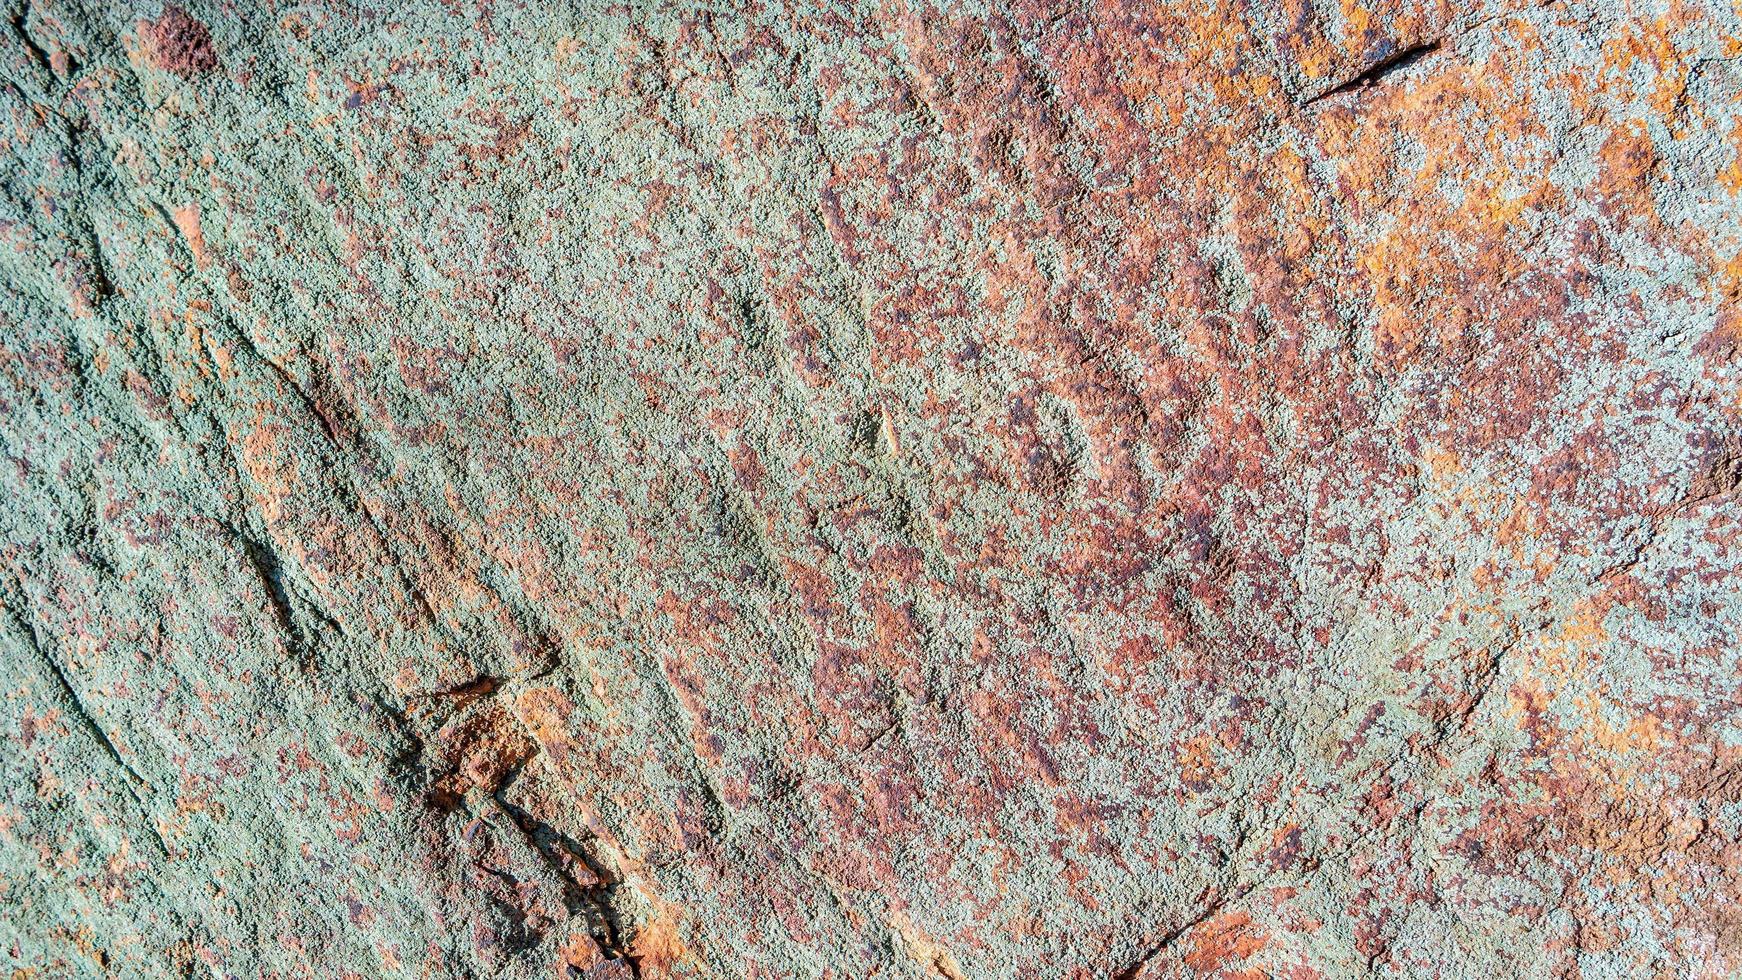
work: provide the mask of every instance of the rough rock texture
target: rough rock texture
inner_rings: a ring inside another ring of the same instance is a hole
[[[638,3],[10,0],[0,40],[0,961],[13,977],[1155,978],[1180,976],[1717,977],[1742,972],[1742,13],[1727,0],[1165,0],[929,6],[919,2]]]

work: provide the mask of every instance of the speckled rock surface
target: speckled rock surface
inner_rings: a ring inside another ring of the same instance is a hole
[[[1175,0],[932,6],[901,0],[745,4],[11,0],[0,47],[0,964],[11,977],[1039,978],[1284,977],[1726,977],[1742,971],[1742,14],[1726,0]]]

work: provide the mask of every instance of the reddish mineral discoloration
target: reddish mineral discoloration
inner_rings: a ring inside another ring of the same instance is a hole
[[[1742,783],[1737,752],[1738,331],[1742,14],[1722,4],[1410,0],[951,5],[892,2],[757,10],[642,3],[577,12],[422,4],[364,14],[188,3],[137,26],[152,64],[185,79],[220,68],[207,24],[222,25],[235,89],[185,85],[126,65],[126,24],[64,23],[44,4],[14,26],[70,70],[16,47],[7,141],[20,206],[0,229],[16,286],[0,308],[0,605],[0,765],[0,865],[23,967],[52,975],[272,974],[795,977],[1726,976],[1742,968],[1733,907],[1742,881]]]
[[[178,5],[165,5],[159,18],[142,23],[142,32],[157,67],[185,78],[191,78],[217,69],[219,62],[208,27]]]

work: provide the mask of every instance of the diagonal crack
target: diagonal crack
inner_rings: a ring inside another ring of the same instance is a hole
[[[220,525],[232,536],[265,593],[271,617],[287,640],[290,652],[306,661],[314,655],[320,645],[318,635],[311,635],[296,615],[299,605],[297,598],[287,585],[289,570],[281,554],[269,537],[263,539],[247,533],[233,523],[219,520]],[[335,633],[343,633],[342,627],[315,604],[305,598],[300,605],[318,624]]]
[[[14,626],[47,667],[59,686],[65,698],[92,738],[97,741],[114,763],[126,773],[134,784],[142,786],[148,785],[146,781],[122,755],[116,745],[96,718],[58,660],[48,650],[34,624],[25,620],[17,610],[8,604],[4,607]]]
[[[584,846],[559,832],[524,809],[506,801],[499,793],[495,800],[561,882],[571,913],[584,913],[589,920],[594,938],[610,958],[626,961],[635,975],[636,961],[629,947],[630,928],[625,916],[615,903],[615,892],[623,886],[601,863],[589,857]],[[578,864],[595,881],[586,883],[570,868]]]
[[[1354,76],[1322,92],[1297,100],[1297,105],[1303,109],[1337,97],[1354,93],[1383,83],[1413,68],[1425,59],[1438,53],[1444,46],[1500,20],[1522,15],[1549,4],[1553,0],[1534,0],[1515,9],[1505,9],[1462,25],[1452,24],[1435,36],[1394,51],[1370,64]]]
[[[12,603],[0,603],[15,630],[38,656],[58,685],[63,700],[78,719],[87,733],[101,748],[103,752],[128,779],[122,784],[142,812],[142,822],[154,839],[162,857],[168,859],[171,855],[170,848],[152,819],[140,789],[151,785],[125,758],[114,741],[93,713],[59,661],[50,651],[33,622],[26,619]],[[21,582],[18,590],[22,594]]]
[[[1164,933],[1131,964],[1113,975],[1112,980],[1137,980],[1145,974],[1149,965],[1166,952],[1180,939],[1230,905],[1240,901],[1264,884],[1264,878],[1238,887],[1215,897],[1200,910]]]
[[[1438,52],[1441,45],[1439,38],[1399,50],[1375,62],[1350,79],[1330,89],[1301,101],[1299,105],[1305,108],[1330,99],[1380,84],[1386,80],[1413,67],[1424,59]]]
[[[508,789],[524,769],[524,763],[503,778],[490,797],[497,808],[506,815],[563,886],[565,903],[571,914],[584,914],[588,921],[590,933],[608,959],[626,965],[631,978],[641,976],[640,967],[632,948],[633,928],[630,918],[619,905],[618,892],[627,887],[613,868],[581,842],[570,837],[507,798]]]

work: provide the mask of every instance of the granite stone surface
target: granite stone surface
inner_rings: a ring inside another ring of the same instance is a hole
[[[1116,0],[541,3],[500,0],[9,0],[0,24],[0,967],[5,978],[729,978],[1147,980],[1177,977],[1714,978],[1742,975],[1742,15],[1733,0]]]

